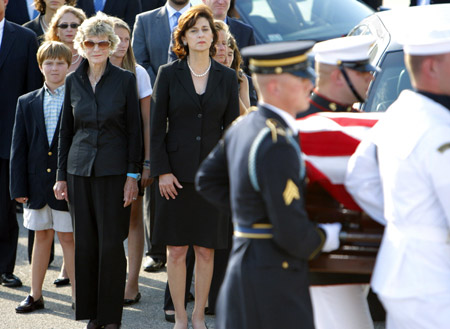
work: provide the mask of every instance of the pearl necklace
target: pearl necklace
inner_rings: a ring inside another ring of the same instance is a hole
[[[74,56],[77,56],[77,59],[76,60],[71,62],[71,66],[72,65],[76,64],[79,60],[81,56],[78,54],[74,54],[76,55],[72,55],[72,59]]]
[[[190,66],[189,63],[189,57],[187,60],[187,64],[189,69],[192,74],[193,75],[198,78],[200,78],[206,76],[210,70],[211,66],[211,60],[209,61],[209,65],[207,69],[204,73],[200,74],[196,74]]]

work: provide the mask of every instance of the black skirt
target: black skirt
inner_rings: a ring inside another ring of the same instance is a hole
[[[194,245],[214,249],[222,249],[227,248],[228,244],[227,232],[229,224],[228,215],[204,199],[195,191],[195,187],[193,183],[179,182],[184,187],[181,189],[177,189],[179,195],[174,199],[168,200],[161,196],[159,189],[159,180],[157,179],[155,183],[155,220],[152,243],[156,245],[170,245],[175,246]]]

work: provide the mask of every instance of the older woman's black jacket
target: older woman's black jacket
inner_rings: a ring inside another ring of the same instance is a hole
[[[151,173],[153,177],[172,172],[180,182],[194,183],[196,172],[200,165],[222,136],[224,130],[239,114],[238,85],[235,71],[224,66],[212,60],[206,90],[201,98],[196,92],[186,60],[178,60],[160,67],[152,95],[151,112],[151,136],[150,159]]]
[[[66,173],[81,176],[99,176],[118,175],[138,172],[142,157],[141,123],[136,81],[135,76],[130,72],[117,67],[108,62],[104,73],[97,85],[95,95],[91,87],[87,73],[88,61],[84,61],[76,71],[68,75],[66,79],[66,90],[61,119],[58,152],[58,165],[57,180],[66,181]]]

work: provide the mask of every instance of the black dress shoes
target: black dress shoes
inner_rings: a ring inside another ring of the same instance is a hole
[[[175,323],[175,314],[171,314],[167,313],[169,311],[167,310],[164,311],[165,316],[165,320],[168,322],[173,323]]]
[[[30,295],[28,295],[25,300],[24,300],[20,303],[18,307],[15,308],[16,313],[27,313],[32,312],[39,309],[43,309],[44,307],[44,300],[42,296],[37,300],[35,302],[34,298]]]
[[[21,281],[18,277],[11,273],[5,273],[1,275],[1,277],[0,281],[3,286],[10,287],[20,287],[22,286],[22,282]]]
[[[141,295],[139,291],[138,293],[134,299],[124,299],[124,306],[129,306],[135,304],[139,302],[141,298]]]
[[[53,283],[58,287],[69,285],[70,285],[70,279],[68,278],[59,278],[55,279]]]
[[[160,260],[155,260],[151,258],[148,259],[150,260],[146,262],[143,267],[144,267],[144,271],[149,272],[157,272],[163,269],[165,265],[165,262]]]

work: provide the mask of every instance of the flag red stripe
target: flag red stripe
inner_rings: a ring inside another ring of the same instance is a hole
[[[342,184],[335,184],[331,183],[325,175],[319,170],[312,165],[309,161],[305,161],[307,175],[311,183],[316,182],[316,181],[329,193],[339,202],[344,205],[344,207],[348,209],[357,211],[361,211],[361,209],[355,202]]]
[[[300,132],[299,136],[301,149],[306,154],[312,156],[348,156],[353,154],[360,141],[340,131],[323,131],[319,132],[312,132],[306,133]]]

